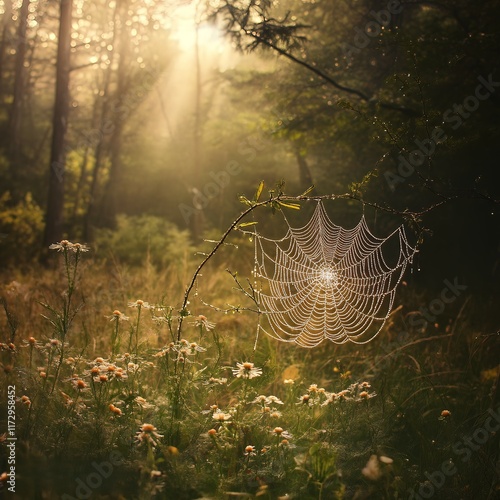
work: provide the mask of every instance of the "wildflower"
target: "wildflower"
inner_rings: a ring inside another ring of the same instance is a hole
[[[209,436],[213,437],[217,434],[217,430],[212,428],[212,429],[209,430],[208,433]]]
[[[214,413],[212,418],[217,421],[222,422],[224,422],[231,419],[231,414],[222,412],[223,411],[217,410]]]
[[[349,389],[345,389],[336,394],[336,399],[339,400],[345,400],[350,399],[349,395],[350,393]]]
[[[171,445],[166,447],[167,454],[171,456],[175,456],[179,455],[179,451],[177,447]]]
[[[273,395],[267,397],[266,402],[269,404],[285,404],[280,399]]]
[[[196,319],[193,325],[203,328],[207,331],[213,330],[214,326],[215,328],[215,323],[208,321],[207,317],[203,315],[199,315]]]
[[[121,416],[122,414],[122,410],[114,405],[115,404],[110,404],[109,406],[109,410],[113,413],[118,416]]]
[[[155,477],[160,477],[162,474],[162,472],[157,470],[153,470],[150,472],[150,476],[152,480]]]
[[[128,303],[128,307],[132,308],[151,309],[155,307],[149,304],[149,303],[139,299],[134,302],[130,302]]]
[[[0,482],[6,482],[9,477],[9,474],[7,472],[3,472],[0,476]]]
[[[47,347],[55,347],[59,346],[60,342],[58,339],[50,339],[49,344],[48,342]]]
[[[41,371],[40,370],[39,375],[42,378],[46,378],[47,376],[46,372],[45,371]]]
[[[36,344],[36,340],[35,338],[31,336],[30,338],[29,336],[28,343],[33,346]]]
[[[368,479],[375,481],[381,478],[384,472],[381,466],[382,463],[385,466],[389,466],[393,463],[393,459],[385,456],[379,456],[372,454],[369,459],[365,467],[361,471],[364,476]]]
[[[128,321],[129,319],[129,317],[125,315],[118,310],[114,310],[112,315],[107,317],[110,321]]]
[[[254,366],[254,363],[248,362],[242,363],[236,363],[237,367],[236,369],[232,369],[233,375],[238,378],[242,378],[251,379],[262,375],[262,369]]]
[[[295,383],[293,379],[285,379],[284,382],[284,384],[291,385],[293,385]]]
[[[256,397],[251,403],[259,404],[259,403],[263,405],[266,403],[267,399],[268,398],[264,395],[260,395]]]
[[[114,378],[118,381],[122,381],[129,377],[125,374],[124,374],[122,370],[117,370],[114,374]]]
[[[372,398],[376,396],[376,393],[374,392],[370,393],[367,391],[361,391],[358,396],[358,400],[367,400]]]
[[[103,374],[99,375],[99,376],[96,381],[101,382],[103,383],[108,381],[108,376],[104,374]]]
[[[127,365],[127,371],[130,372],[134,373],[139,369],[139,365],[131,362],[130,361]]]
[[[71,251],[75,253],[82,252],[87,252],[90,250],[88,246],[78,243],[72,243],[67,240],[61,240],[60,242],[49,245],[49,249],[55,250],[61,252]]]
[[[157,428],[153,425],[148,423],[144,423],[136,434],[136,439],[139,445],[145,441],[155,446],[157,445],[156,439],[162,438],[164,436],[157,433]]]
[[[190,345],[191,354],[195,354],[197,352],[205,352],[206,350],[206,349],[200,346],[195,342],[192,342]]]
[[[299,403],[297,404],[302,404],[307,405],[309,404],[310,396],[309,394],[303,394],[299,399]]]
[[[155,406],[145,401],[147,400],[142,397],[138,396],[133,400],[142,408],[145,409],[153,408]]]
[[[361,471],[363,475],[368,479],[375,481],[379,479],[382,475],[382,473],[377,455],[372,454],[369,459],[365,467]]]
[[[272,418],[280,418],[282,415],[282,413],[276,410],[274,411],[270,414],[271,419]]]
[[[272,432],[273,433],[278,437],[286,439],[290,439],[292,436],[291,434],[286,431],[281,427],[275,427]]]
[[[76,253],[80,252],[84,253],[89,251],[90,249],[87,245],[83,244],[77,242],[73,244],[73,251]]]
[[[101,357],[97,357],[94,362],[96,364],[102,364],[106,361]]]
[[[451,412],[449,410],[445,409],[443,410],[442,410],[440,415],[439,420],[444,420],[448,419],[451,415]]]
[[[76,379],[75,385],[78,390],[82,390],[86,388],[87,386],[87,385],[84,380],[79,379],[77,381]]]
[[[58,251],[67,251],[73,248],[73,244],[67,240],[61,240],[60,242],[53,244],[50,245],[49,248]]]
[[[23,395],[20,399],[20,401],[24,404],[29,408],[31,407],[31,401],[29,397],[25,395]]]
[[[256,454],[255,450],[255,446],[249,445],[245,447],[245,450],[244,455],[247,456],[255,456]]]

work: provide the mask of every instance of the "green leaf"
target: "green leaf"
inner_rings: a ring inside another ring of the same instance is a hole
[[[307,195],[314,190],[315,186],[313,185],[311,186],[299,196],[305,196]]]
[[[284,207],[294,209],[296,210],[300,210],[300,205],[295,203],[287,203],[280,201],[278,201],[279,205]]]
[[[239,224],[238,227],[241,228],[251,226],[258,224],[258,222],[254,221],[250,222],[247,222]]]
[[[259,201],[260,197],[264,187],[264,181],[262,180],[259,184],[259,185],[254,196],[254,201],[257,202]]]
[[[249,206],[251,206],[253,205],[251,201],[249,200],[244,196],[240,195],[239,198],[239,200],[240,202]]]

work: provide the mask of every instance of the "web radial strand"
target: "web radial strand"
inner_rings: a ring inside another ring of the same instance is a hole
[[[378,238],[371,233],[364,218],[352,229],[345,229],[334,224],[329,218],[322,203],[318,202],[312,217],[304,227],[292,228],[289,224],[287,234],[282,239],[272,240],[255,233],[255,277],[262,283],[258,293],[260,311],[267,320],[267,326],[260,325],[260,329],[276,339],[287,342],[294,342],[305,347],[314,347],[326,339],[336,343],[352,342],[366,343],[379,333],[392,309],[396,289],[408,264],[412,261],[415,251],[409,244],[402,226],[385,238]],[[389,264],[383,250],[391,240],[399,249],[394,264]]]

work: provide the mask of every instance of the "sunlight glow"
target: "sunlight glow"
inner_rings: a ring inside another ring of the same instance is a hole
[[[198,20],[199,16],[196,11],[196,6],[192,4],[180,6],[176,11],[174,24],[172,27],[172,34],[171,38],[178,43],[180,49],[185,52],[190,52],[194,51],[197,42],[199,48],[211,55],[222,54],[228,47],[228,43],[217,26],[214,24],[203,22]]]

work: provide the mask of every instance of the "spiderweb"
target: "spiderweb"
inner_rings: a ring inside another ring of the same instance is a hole
[[[331,222],[322,203],[318,202],[312,217],[304,227],[292,228],[286,219],[288,230],[284,238],[274,240],[255,233],[255,264],[254,271],[257,300],[261,316],[267,320],[268,326],[259,321],[259,330],[281,341],[294,342],[305,347],[314,347],[326,339],[336,343],[352,342],[361,344],[369,342],[379,333],[391,311],[397,287],[416,250],[409,245],[403,225],[386,238],[378,238],[371,233],[363,216],[358,224],[352,229],[345,229]]]

